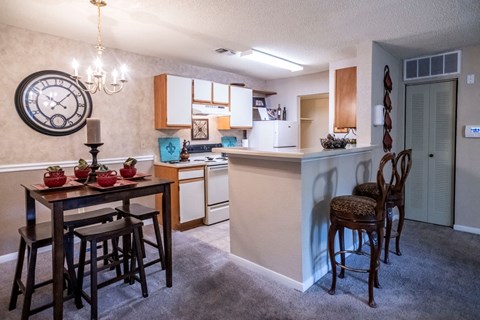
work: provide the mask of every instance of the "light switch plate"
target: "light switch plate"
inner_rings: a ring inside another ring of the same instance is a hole
[[[471,74],[467,75],[467,84],[474,84],[475,82],[475,74]]]

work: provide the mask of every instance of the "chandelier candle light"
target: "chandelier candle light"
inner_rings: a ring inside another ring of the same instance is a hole
[[[107,73],[103,68],[102,58],[102,54],[105,48],[102,44],[101,33],[100,12],[100,8],[106,6],[106,2],[103,0],[90,0],[90,2],[98,8],[98,26],[97,24],[98,31],[97,44],[95,47],[97,51],[97,57],[94,63],[94,68],[88,65],[87,72],[87,79],[84,83],[87,91],[93,94],[102,90],[109,95],[120,92],[127,81],[125,77],[127,69],[124,64],[120,69],[120,75],[116,68],[111,72],[112,80],[108,88],[106,83]],[[78,72],[79,64],[77,60],[73,58],[72,66],[74,70],[74,75],[72,77],[80,87],[84,87],[80,83],[82,78]]]

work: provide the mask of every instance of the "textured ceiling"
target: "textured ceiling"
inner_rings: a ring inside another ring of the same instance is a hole
[[[170,58],[197,65],[210,67],[266,79],[282,78],[326,70],[329,62],[355,57],[357,44],[364,41],[376,41],[397,58],[406,58],[480,44],[480,0],[295,0],[107,0],[107,6],[102,9],[102,36],[104,46],[157,57]],[[87,0],[0,0],[0,22],[5,24],[95,44],[97,16],[96,8]],[[217,54],[214,50],[220,47],[241,51],[253,48],[305,65],[304,71],[293,73],[233,56]]]

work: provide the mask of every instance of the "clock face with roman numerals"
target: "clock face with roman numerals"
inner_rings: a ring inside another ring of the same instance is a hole
[[[92,108],[92,101],[89,92],[83,91],[87,88],[80,82],[80,86],[71,78],[69,74],[59,71],[51,70],[45,70],[34,73],[30,75],[21,82],[16,91],[15,96],[15,101],[17,112],[25,123],[38,132],[49,135],[60,136],[71,134],[81,129],[86,123],[86,119],[91,116]]]

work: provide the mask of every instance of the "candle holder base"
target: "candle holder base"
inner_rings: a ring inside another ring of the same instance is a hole
[[[91,170],[87,179],[85,182],[85,184],[96,182],[96,172],[99,168],[100,167],[98,163],[97,162],[97,155],[100,151],[97,149],[104,144],[102,143],[86,143],[84,144],[90,148],[89,152],[91,153],[92,157],[92,162],[90,166]]]

